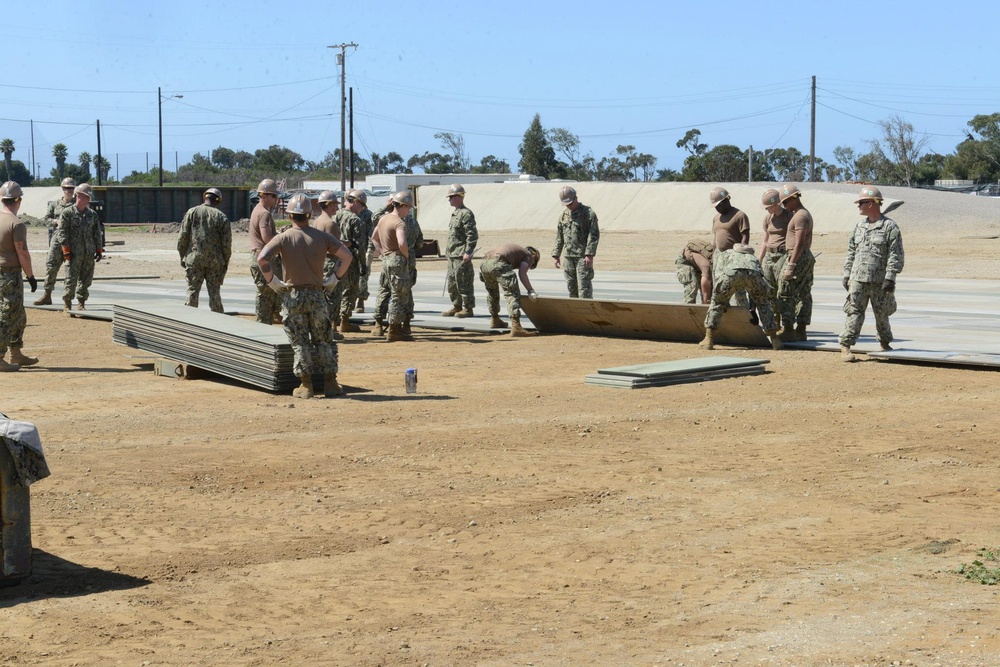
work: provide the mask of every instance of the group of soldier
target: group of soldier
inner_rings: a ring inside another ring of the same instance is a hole
[[[685,245],[676,260],[678,280],[684,287],[684,302],[695,303],[699,291],[703,302],[711,304],[705,322],[706,335],[699,345],[707,350],[714,348],[714,333],[733,296],[739,305],[751,307],[755,324],[758,320],[776,350],[785,342],[807,340],[807,328],[811,323],[815,258],[812,252],[813,218],[801,201],[802,193],[796,185],[786,183],[781,190],[769,189],[762,194],[762,207],[766,212],[762,228],[763,238],[756,254],[749,243],[750,227],[748,216],[731,204],[730,195],[724,188],[716,187],[710,194],[710,202],[716,211],[712,224],[713,242],[694,240]],[[865,185],[855,203],[863,217],[856,225],[850,237],[843,275],[843,286],[848,293],[844,308],[847,319],[839,340],[843,361],[855,361],[851,348],[856,344],[869,302],[874,313],[878,340],[883,350],[890,350],[893,338],[888,318],[896,309],[894,290],[896,276],[902,271],[904,258],[901,234],[895,222],[882,213],[883,196],[877,188]]]

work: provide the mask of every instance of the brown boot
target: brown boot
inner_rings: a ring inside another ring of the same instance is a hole
[[[389,325],[388,331],[386,337],[386,342],[397,342],[405,340],[404,336],[401,329],[401,325],[398,323],[394,323]]]
[[[5,372],[15,372],[19,370],[20,366],[16,364],[8,363],[0,356],[0,373]]]
[[[777,334],[781,341],[786,342],[794,342],[798,340],[797,335],[794,328],[791,327],[791,325],[786,325]]]
[[[454,306],[447,310],[442,312],[441,315],[445,317],[452,317],[457,315],[461,310],[459,307]]]
[[[346,318],[342,318],[340,326],[340,333],[355,333],[360,332],[360,326],[353,324]]]
[[[770,331],[765,331],[771,343],[773,350],[783,350],[783,343],[779,337],[778,338],[777,333],[774,329]]]
[[[795,326],[795,330],[796,340],[801,341],[807,340],[806,324],[800,323]]]
[[[498,314],[491,314],[491,318],[490,325],[491,328],[507,328],[507,324],[500,318]]]
[[[10,358],[12,363],[22,367],[34,365],[38,363],[38,358],[35,358],[24,355],[21,348],[17,347],[10,347]]]
[[[466,318],[473,317],[473,309],[466,307],[455,313],[455,317],[460,318]]]
[[[409,339],[412,340],[412,332],[409,320],[405,320],[401,325],[401,333]]]
[[[881,350],[886,351],[890,351],[893,349],[888,341],[880,341],[880,346]],[[23,363],[20,365],[24,365]]]
[[[72,299],[70,298],[65,298],[63,299],[64,303],[64,308],[63,310],[67,312],[72,310]]]
[[[511,317],[510,337],[526,337],[535,335],[536,332],[528,332],[522,328],[519,317]]]
[[[44,294],[39,298],[32,303],[37,306],[46,305],[52,305],[51,295],[53,290],[45,290]]]
[[[82,311],[86,310],[85,305],[85,300],[81,299],[79,300],[78,301],[78,310]]]
[[[293,397],[298,398],[308,399],[314,397],[313,383],[311,374],[304,374],[299,376],[301,383],[300,387],[293,390]]]
[[[856,361],[856,356],[852,352],[850,347],[845,345],[841,345],[841,360],[848,363]]]
[[[337,377],[336,374],[324,374],[324,396],[327,398],[342,396],[344,393],[343,389],[337,381]]]
[[[356,313],[364,313],[365,311],[364,304],[364,300],[359,298],[357,304],[357,305],[354,311]]]
[[[703,349],[710,350],[714,349],[714,329],[706,329],[706,333],[704,339],[699,342],[699,347]]]
[[[372,335],[376,337],[382,337],[385,335],[386,329],[382,322],[376,321],[372,331]]]

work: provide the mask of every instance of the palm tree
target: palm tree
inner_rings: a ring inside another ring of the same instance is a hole
[[[53,146],[52,152],[57,164],[57,170],[61,181],[64,177],[65,173],[66,162],[68,155],[68,150],[65,144],[61,143],[58,143]]]
[[[10,175],[12,168],[12,155],[15,150],[14,140],[6,138],[0,141],[0,152],[2,152],[4,156],[4,162],[6,170],[6,180],[10,180]]]
[[[106,182],[112,165],[104,156],[94,155],[92,159],[95,170],[98,175],[98,180],[101,182]]]
[[[88,151],[84,151],[80,153],[78,160],[79,160],[79,165],[82,169],[86,178],[84,179],[89,181],[90,177],[90,171],[91,155]]]

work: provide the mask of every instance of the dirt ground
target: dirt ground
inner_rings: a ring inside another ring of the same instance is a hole
[[[864,361],[849,366],[830,353],[725,348],[708,354],[689,344],[560,336],[529,339],[420,330],[413,344],[384,344],[354,333],[339,347],[344,399],[300,401],[219,379],[178,380],[161,377],[111,340],[111,324],[29,309],[25,351],[42,357],[39,366],[1,378],[0,412],[38,425],[53,475],[31,487],[35,574],[15,588],[0,589],[0,665],[362,665],[1000,665],[999,588],[968,582],[954,572],[985,547],[999,547],[1000,467],[996,453],[1000,373]],[[633,391],[584,386],[583,377],[598,368],[711,354],[770,359],[767,375]],[[1000,278],[997,240],[942,239],[929,230],[907,234],[905,276]],[[596,269],[672,271],[675,251],[692,234],[605,234]],[[114,258],[97,275],[181,274],[174,262]],[[818,236],[819,273],[839,276],[846,237]],[[174,235],[124,234],[127,247],[173,249]],[[419,393],[404,394],[403,370],[419,367]],[[549,249],[552,234],[535,231],[516,238]],[[242,271],[246,255],[236,255],[233,271]]]

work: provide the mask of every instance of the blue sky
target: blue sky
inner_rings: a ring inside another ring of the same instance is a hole
[[[354,42],[359,48],[347,50],[346,84],[354,89],[355,150],[362,155],[395,151],[404,156],[442,149],[433,134],[442,130],[463,134],[473,164],[488,153],[507,160],[517,171],[518,145],[535,112],[545,128],[562,127],[581,137],[581,151],[602,158],[624,143],[658,157],[658,168],[681,169],[686,153],[675,145],[688,129],[698,127],[709,146],[727,143],[759,149],[794,146],[809,153],[810,77],[817,76],[817,155],[833,163],[833,148],[842,144],[866,151],[865,140],[878,136],[875,122],[898,113],[929,138],[928,150],[952,153],[974,115],[1000,111],[1000,70],[997,66],[996,6],[991,3],[890,2],[757,3],[601,2],[401,2],[355,3],[219,1],[130,2],[101,0],[73,3],[44,0],[25,4],[7,20],[4,42],[7,64],[0,88],[0,136],[15,140],[15,158],[30,164],[33,120],[35,159],[43,176],[54,166],[51,145],[65,142],[73,160],[82,151],[97,153],[96,119],[102,124],[102,152],[121,176],[157,163],[157,87],[163,87],[164,164],[168,170],[220,145],[249,151],[279,143],[317,162],[340,144],[339,71],[331,45]]]

